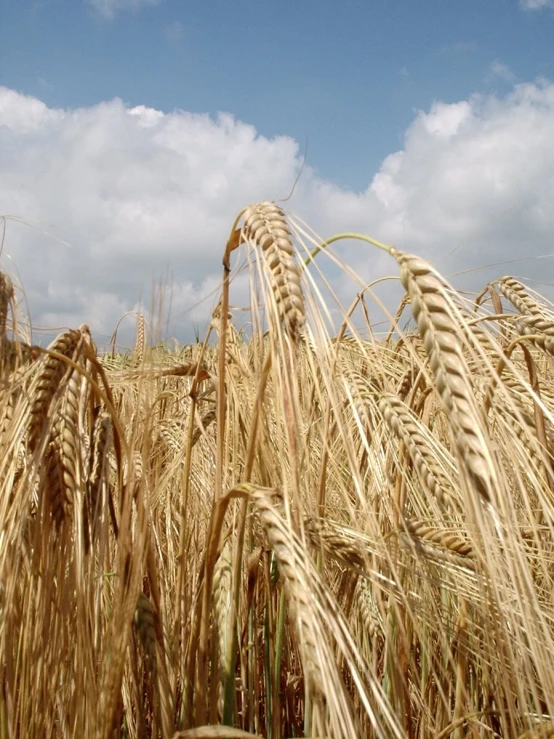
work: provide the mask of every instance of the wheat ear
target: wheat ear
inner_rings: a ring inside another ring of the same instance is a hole
[[[499,289],[506,299],[510,301],[522,315],[514,321],[514,327],[521,336],[529,337],[530,341],[550,355],[554,357],[554,322],[552,314],[529,294],[525,285],[511,277],[507,276],[500,279],[497,283]]]
[[[227,645],[229,630],[230,603],[233,596],[232,589],[232,577],[231,548],[228,542],[224,547],[214,567],[213,596],[213,608],[219,646],[219,651],[218,649],[220,681],[218,695],[218,713],[222,718],[224,709],[224,690],[226,663]]]
[[[475,402],[470,380],[470,373],[462,351],[461,330],[464,320],[449,294],[450,289],[439,274],[426,262],[418,256],[400,253],[394,250],[394,255],[400,266],[401,281],[409,296],[413,314],[416,320],[430,364],[435,376],[436,386],[447,411],[454,442],[458,453],[460,465],[480,495],[486,500],[492,500],[496,479],[493,466],[487,452],[489,446],[483,420]]]
[[[85,503],[93,541],[96,535],[98,519],[101,513],[99,506],[103,482],[105,478],[112,432],[112,417],[104,411],[99,413],[94,423],[92,437],[92,446],[90,452],[89,472],[87,482]]]
[[[293,341],[297,339],[304,325],[305,319],[305,308],[299,270],[295,260],[295,250],[292,242],[289,228],[283,211],[273,203],[268,201],[247,207],[243,215],[243,235],[263,250],[271,277],[271,285],[279,311],[280,317]]]
[[[436,455],[425,435],[424,430],[416,416],[409,409],[397,396],[388,393],[382,395],[378,402],[378,406],[384,420],[391,431],[396,436],[403,442],[425,488],[444,506],[451,508],[456,505],[453,487],[441,468],[436,462]]]
[[[133,622],[143,648],[148,668],[155,675],[157,666],[156,657],[156,633],[154,619],[154,614],[152,604],[148,597],[142,592],[138,599]]]
[[[74,504],[79,480],[79,403],[81,390],[80,385],[81,377],[77,371],[73,371],[68,380],[63,400],[55,416],[51,436],[46,455],[47,481],[46,492],[49,498],[53,517],[57,523],[61,523],[63,519],[71,510]]]
[[[49,420],[49,409],[55,394],[58,389],[63,378],[70,373],[67,364],[57,356],[49,354],[44,359],[38,373],[30,387],[29,394],[32,399],[31,405],[28,438],[29,449],[33,452],[39,441],[45,427]],[[68,358],[73,355],[81,337],[81,332],[77,330],[69,330],[59,336],[49,348],[49,351]]]
[[[144,359],[145,347],[145,321],[144,316],[140,311],[137,317],[136,332],[134,353],[135,355],[135,361],[137,365],[141,365]]]
[[[533,298],[529,294],[526,287],[517,280],[510,276],[506,276],[495,282],[504,297],[523,315],[527,314],[534,315],[540,314],[544,316],[545,312],[539,303]]]

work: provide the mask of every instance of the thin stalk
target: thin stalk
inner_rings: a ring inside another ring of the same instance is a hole
[[[226,390],[225,386],[226,368],[226,353],[230,280],[230,253],[240,245],[240,238],[237,234],[236,226],[242,215],[242,211],[236,219],[226,246],[223,259],[223,275],[222,294],[220,310],[220,322],[218,356],[218,385],[216,414],[217,424],[216,468],[215,473],[213,503],[217,504],[223,493],[224,446],[226,411]],[[205,724],[206,712],[207,645],[209,633],[209,616],[211,593],[211,582],[208,576],[208,568],[212,565],[206,557],[205,567],[206,571],[202,601],[197,618],[201,619],[198,651],[199,657],[197,675],[197,715],[200,725]],[[208,542],[212,541],[214,536],[214,506],[212,511],[208,528]]]
[[[266,614],[264,626],[265,637],[264,642],[265,658],[264,662],[265,672],[266,704],[266,725],[268,728],[268,739],[273,739],[272,728],[272,697],[271,684],[272,686],[271,649],[270,647],[274,629],[272,604],[271,581],[271,563],[270,556],[265,556],[265,563],[266,603]]]
[[[335,235],[324,241],[312,250],[303,263],[304,268],[323,250],[334,243],[343,240],[350,239],[362,241],[373,245],[387,252],[392,256],[398,253],[396,249],[366,235],[354,232],[344,232]]]
[[[281,658],[285,627],[285,618],[286,608],[284,587],[282,588],[279,601],[278,620],[277,624],[275,650],[275,655],[273,679],[273,731],[272,733],[273,739],[280,739],[280,684]]]
[[[226,658],[223,724],[232,726],[234,703],[234,696],[235,688],[234,681],[237,645],[237,631],[235,622],[237,616],[240,591],[245,530],[248,507],[248,500],[244,499],[240,505],[237,544],[233,576],[233,596],[229,618],[229,627],[230,631]],[[271,354],[267,354],[260,378],[253,414],[248,444],[244,474],[245,481],[249,481],[251,476],[254,463],[258,425],[260,416],[260,410],[263,406],[263,399],[272,361]]]

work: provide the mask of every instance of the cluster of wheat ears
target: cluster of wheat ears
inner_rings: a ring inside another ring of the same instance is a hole
[[[205,341],[171,353],[145,347],[145,322],[140,316],[135,350],[125,358],[99,354],[86,326],[64,332],[45,351],[19,338],[13,284],[5,273],[0,277],[0,739],[20,737],[164,737],[344,737],[554,737],[554,315],[547,302],[510,276],[497,280],[471,299],[457,292],[424,260],[362,236],[345,233],[318,245],[307,229],[266,201],[239,213],[224,253],[221,297]],[[375,336],[364,289],[340,318],[324,299],[324,261],[337,261],[331,243],[345,237],[360,239],[388,252],[406,293],[386,335]],[[246,330],[232,307],[234,265],[244,261],[252,293]]]

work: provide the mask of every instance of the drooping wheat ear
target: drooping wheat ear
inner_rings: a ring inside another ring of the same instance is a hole
[[[539,347],[550,356],[554,356],[554,320],[538,314],[534,315],[528,315],[522,316],[514,321],[514,325],[519,335],[529,337],[530,342]]]
[[[364,633],[368,635],[370,640],[373,642],[377,639],[383,638],[384,632],[383,621],[373,595],[371,591],[371,587],[366,578],[359,577],[356,587],[356,595],[357,611],[361,624]]]
[[[29,451],[34,451],[49,420],[49,411],[51,403],[63,380],[72,371],[65,362],[55,356],[47,355],[42,361],[40,368],[29,390],[29,394],[32,399],[31,405],[28,438]],[[69,330],[58,337],[49,348],[49,350],[65,357],[70,357],[75,354],[78,345],[81,338],[81,332],[77,330]]]
[[[181,454],[183,446],[184,438],[186,431],[186,425],[181,421],[174,420],[173,418],[162,418],[157,425],[158,438],[161,439],[166,449],[170,450],[172,454],[177,455]]]
[[[18,368],[34,361],[40,356],[41,352],[40,347],[31,346],[18,340],[12,340],[6,337],[2,340],[0,337],[0,376],[12,375],[10,380],[14,380],[13,375]]]
[[[89,473],[86,491],[86,505],[93,539],[94,539],[97,526],[97,521],[100,514],[99,505],[102,487],[105,478],[108,462],[108,455],[111,441],[112,427],[112,418],[107,412],[103,411],[98,414],[94,424],[92,437],[92,446],[90,452]]]
[[[501,418],[514,436],[519,440],[524,447],[528,458],[524,463],[526,468],[530,460],[535,465],[544,459],[540,450],[552,459],[552,452],[554,445],[551,433],[546,429],[546,437],[547,447],[544,448],[538,436],[535,421],[528,408],[517,399],[511,399],[511,404],[507,403],[504,398],[494,397],[493,408],[497,418]]]
[[[155,673],[157,665],[156,644],[156,632],[155,628],[153,607],[149,598],[144,593],[140,593],[134,615],[134,626],[143,647],[148,669]]]
[[[456,533],[448,530],[430,526],[426,522],[413,519],[405,519],[403,524],[410,535],[418,539],[443,548],[465,557],[472,557],[473,551],[471,544],[465,539]]]
[[[11,374],[8,381],[0,382],[0,446],[2,450],[3,462],[0,466],[0,487],[3,483],[3,475],[10,469],[10,461],[15,460],[16,465],[14,481],[18,480],[27,466],[28,460],[24,428],[17,423],[29,408],[27,389],[30,377],[27,367],[20,367]]]
[[[484,423],[474,398],[470,380],[470,372],[462,352],[460,327],[464,321],[450,294],[450,288],[440,275],[426,262],[418,256],[400,253],[395,250],[394,255],[399,263],[401,281],[409,296],[412,309],[435,379],[437,389],[446,408],[453,438],[459,457],[460,467],[465,470],[474,487],[485,500],[490,500],[495,487],[494,469],[487,453],[488,445]]]
[[[230,608],[232,596],[232,578],[231,549],[230,544],[226,543],[216,563],[214,570],[213,593],[213,601],[214,621],[216,625],[219,648],[218,652],[220,680],[218,698],[218,713],[222,718],[224,707],[224,692],[227,646],[229,627]]]
[[[313,692],[316,704],[320,705],[319,698],[324,697],[328,711],[328,731],[320,730],[323,736],[345,737],[360,736],[345,688],[344,682],[336,667],[335,654],[330,645],[330,633],[336,637],[351,670],[357,672],[358,654],[355,658],[343,638],[345,626],[339,609],[311,559],[305,544],[295,533],[290,525],[277,511],[272,500],[276,491],[258,487],[247,483],[240,486],[249,496],[254,503],[260,522],[275,556],[280,576],[284,583],[291,620],[294,625],[306,682]],[[377,734],[384,735],[380,727],[376,725]]]
[[[46,448],[44,459],[44,477],[42,485],[42,492],[47,498],[52,517],[55,522],[58,526],[62,523],[72,502],[72,497],[68,500],[64,498],[65,486],[63,476],[62,459],[61,459],[59,447],[52,442],[49,442]]]
[[[134,500],[140,488],[144,473],[142,452],[138,449],[132,449],[130,456],[125,458],[123,468],[123,476],[124,490],[129,492]]]
[[[191,441],[191,445],[194,446],[198,441],[206,430],[214,421],[216,417],[216,409],[214,408],[209,410],[201,417],[200,422],[200,426],[196,426],[193,432]]]
[[[198,373],[199,380],[208,379],[210,375],[208,371],[202,366],[198,367],[198,363],[191,360],[186,360],[172,367],[161,369],[149,369],[138,372],[134,371],[113,373],[112,377],[115,382],[127,382],[138,381],[142,379],[154,380],[169,377],[189,377],[194,376]]]
[[[9,382],[0,383],[0,439],[6,431],[8,426],[14,417],[14,410],[16,403],[20,398],[27,399],[28,395],[27,390],[30,378],[27,367],[20,367],[10,375]]]
[[[0,440],[4,441],[6,435],[13,418],[16,399],[16,395],[13,391],[11,387],[0,389]]]
[[[489,358],[496,362],[498,361],[501,355],[501,348],[491,333],[483,328],[483,324],[472,322],[472,317],[466,310],[461,310],[461,314],[466,320],[461,328],[466,338],[470,336],[474,338]]]
[[[502,385],[510,390],[510,394],[515,402],[521,404],[525,400],[524,406],[527,412],[531,413],[533,409],[533,403],[535,399],[529,392],[520,379],[504,369],[502,376]],[[541,385],[540,392],[541,399],[550,411],[554,413],[554,392],[546,385]]]
[[[325,695],[324,688],[326,681],[321,671],[321,661],[319,657],[322,634],[314,614],[314,607],[310,597],[310,588],[306,579],[309,557],[306,551],[302,558],[295,545],[290,528],[276,510],[271,500],[271,496],[275,491],[248,485],[248,492],[255,505],[260,521],[276,559],[280,575],[283,579],[291,613],[294,621],[298,643],[303,660],[303,664],[309,684],[318,691],[320,695]]]
[[[77,488],[79,481],[79,403],[81,391],[81,375],[76,371],[72,371],[66,386],[64,397],[54,417],[51,434],[51,439],[48,445],[46,457],[47,463],[47,471],[45,493],[49,499],[53,518],[59,525],[65,516],[69,514],[75,502]]]
[[[497,284],[502,293],[520,312],[521,316],[514,321],[514,327],[520,336],[529,336],[532,343],[539,347],[552,356],[554,356],[554,317],[550,311],[529,295],[526,288],[523,284],[511,277],[503,277]]]
[[[405,399],[412,388],[416,373],[411,367],[405,371],[400,380],[397,392],[398,396],[401,400]]]
[[[273,203],[267,201],[248,207],[243,215],[243,235],[263,250],[271,276],[271,285],[279,311],[280,317],[292,339],[297,339],[305,323],[305,308],[299,270],[295,260],[295,250],[292,242],[289,228],[283,211]]]
[[[436,456],[425,433],[425,429],[409,408],[395,395],[387,393],[382,395],[378,401],[378,406],[384,420],[393,434],[403,442],[415,468],[424,486],[438,501],[441,505],[451,508],[456,507],[456,499],[452,484],[441,467],[436,461]],[[455,469],[453,459],[450,466]]]
[[[309,542],[316,548],[323,549],[335,560],[358,571],[366,572],[370,556],[365,538],[356,532],[326,519],[319,519],[307,516],[304,521],[304,528]]]
[[[496,282],[500,291],[504,296],[521,314],[538,315],[545,316],[545,309],[533,298],[529,294],[526,287],[517,280],[510,276],[505,276]]]
[[[476,563],[474,557],[458,554],[453,551],[429,543],[405,532],[400,532],[399,538],[400,542],[405,548],[413,553],[418,557],[423,558],[439,565],[451,565],[471,571],[475,573],[476,567]]]
[[[145,323],[144,316],[140,311],[137,316],[135,347],[134,351],[136,364],[141,365],[144,359],[145,343]]]
[[[372,378],[368,379],[357,372],[352,370],[347,370],[346,374],[353,399],[355,413],[361,424],[363,429],[370,441],[375,425],[375,421],[374,414],[375,406],[373,394],[376,388],[376,381]]]

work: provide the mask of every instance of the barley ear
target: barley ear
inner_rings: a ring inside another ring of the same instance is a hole
[[[270,282],[279,312],[280,317],[293,341],[297,341],[305,322],[305,313],[304,298],[300,281],[300,274],[295,258],[295,250],[292,242],[289,228],[283,211],[273,203],[267,201],[248,207],[243,215],[244,222],[243,229],[244,236],[263,250],[270,273]]]

